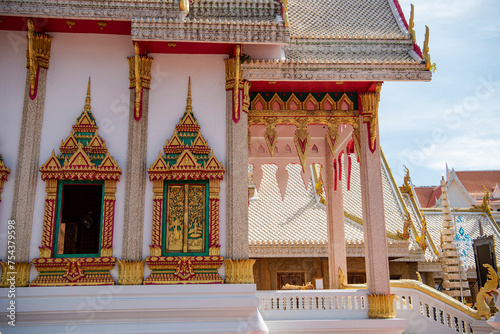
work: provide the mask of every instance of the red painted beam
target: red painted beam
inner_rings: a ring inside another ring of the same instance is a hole
[[[72,20],[75,24],[70,27],[67,23],[66,19],[47,18],[39,17],[33,17],[32,19],[34,23],[35,31],[42,32],[50,34],[51,32],[64,33],[76,33],[99,34],[131,35],[131,21],[95,20]],[[6,16],[1,16],[0,30],[23,31],[27,31],[27,22],[30,17]],[[102,27],[97,23],[102,21],[105,22],[107,26]]]

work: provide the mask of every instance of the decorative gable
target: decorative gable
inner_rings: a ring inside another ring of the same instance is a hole
[[[174,133],[170,139],[166,141],[166,145],[163,149],[164,155],[160,152],[158,157],[148,170],[149,174],[150,180],[193,180],[222,179],[225,170],[221,163],[216,159],[208,143],[201,134],[200,127],[192,111],[191,86],[191,82],[189,78],[187,103],[186,110],[176,127]]]
[[[40,168],[43,180],[49,179],[82,180],[119,180],[121,170],[114,158],[110,156],[104,140],[97,133],[98,127],[90,107],[90,77],[84,109],[80,116],[76,120],[68,137],[64,141],[62,139],[60,148],[61,154],[56,156],[54,150],[46,162]]]

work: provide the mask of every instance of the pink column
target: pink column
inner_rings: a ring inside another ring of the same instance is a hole
[[[373,153],[370,147],[369,124],[363,121],[363,117],[361,114],[359,118],[360,136],[360,165],[362,200],[365,253],[365,260],[368,288],[372,294],[382,295],[386,295],[390,294],[390,282],[388,255],[383,199],[383,192],[381,168],[381,160],[378,130],[378,121],[374,129],[377,133]],[[376,122],[377,114],[371,122]]]
[[[325,168],[326,180],[325,184],[327,213],[328,243],[329,259],[328,257],[329,271],[329,283],[330,289],[339,289],[340,287],[338,276],[338,267],[346,274],[347,273],[346,262],[346,250],[344,226],[343,190],[342,181],[339,177],[340,170],[338,161],[334,164],[335,159],[329,150],[327,150]],[[325,147],[328,147],[328,143],[325,143]]]

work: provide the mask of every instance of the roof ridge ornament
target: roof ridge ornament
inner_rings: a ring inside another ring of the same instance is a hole
[[[411,4],[411,8],[409,26],[408,31],[410,35],[413,42],[414,43],[416,43],[416,33],[414,27],[415,26],[414,19],[414,6],[415,5]]]
[[[430,36],[429,29],[429,28],[426,24],[426,30],[424,42],[423,53],[423,57],[425,62],[426,70],[435,72],[437,68],[436,63],[431,63],[431,59],[429,51],[429,34]]]

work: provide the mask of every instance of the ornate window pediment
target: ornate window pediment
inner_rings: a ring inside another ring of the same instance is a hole
[[[225,171],[202,135],[191,106],[191,87],[189,79],[188,95],[186,111],[177,125],[171,138],[167,140],[166,145],[148,170],[150,180],[153,182],[153,220],[152,243],[150,247],[151,255],[146,260],[152,271],[151,275],[145,280],[145,284],[210,283],[223,283],[216,270],[222,265],[223,259],[220,255],[219,234],[219,185]]]
[[[109,272],[114,266],[116,259],[112,257],[112,245],[116,183],[120,178],[121,170],[115,160],[108,151],[104,140],[97,134],[98,127],[90,107],[90,78],[84,110],[74,124],[68,137],[61,141],[60,150],[61,154],[56,155],[54,150],[45,163],[40,167],[41,177],[46,183],[46,193],[42,240],[39,259],[34,259],[33,263],[40,274],[30,285],[34,286],[67,285],[90,285],[115,284]]]

